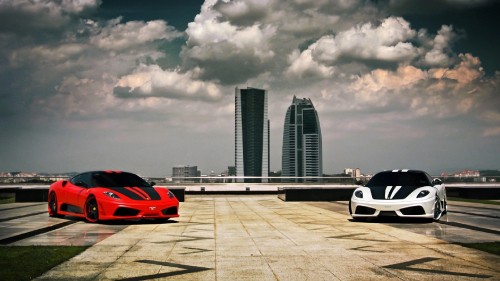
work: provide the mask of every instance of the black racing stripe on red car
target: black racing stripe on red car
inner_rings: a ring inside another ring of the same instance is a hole
[[[129,187],[132,189],[136,192],[139,193],[139,194],[147,199],[149,198],[150,200],[150,197],[146,192],[141,189],[137,187]]]
[[[136,200],[144,200],[146,199],[135,192],[129,190],[123,187],[108,187],[105,189],[109,189],[116,192],[120,195],[123,195],[131,199]]]
[[[140,189],[146,193],[147,193],[151,200],[160,200],[161,198],[159,194],[156,190],[155,188],[151,187],[137,187]]]
[[[121,187],[107,187],[107,188],[132,199],[135,200],[148,200],[147,197],[151,200],[160,200],[161,198],[159,194],[154,188],[150,187],[135,187],[131,188]]]
[[[149,200],[147,199],[149,198],[142,193],[138,191],[131,187],[123,187],[127,190],[133,193],[134,193],[139,196],[143,199]]]

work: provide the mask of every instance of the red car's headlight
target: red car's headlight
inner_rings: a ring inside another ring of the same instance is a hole
[[[113,198],[114,199],[118,199],[119,201],[120,197],[114,193],[109,191],[104,191],[106,192],[102,192],[109,197]]]

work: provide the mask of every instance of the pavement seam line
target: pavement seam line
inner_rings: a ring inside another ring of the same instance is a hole
[[[54,230],[79,222],[77,221],[66,221],[61,223],[60,223],[34,230],[23,233],[9,237],[0,240],[0,244],[3,245],[11,244],[12,243],[28,238]]]
[[[12,220],[22,218],[38,215],[42,214],[46,214],[48,212],[46,211],[41,211],[39,212],[31,213],[17,216],[11,217],[0,219],[0,222],[3,222]]]

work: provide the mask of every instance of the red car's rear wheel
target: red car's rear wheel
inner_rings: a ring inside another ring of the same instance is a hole
[[[85,217],[88,222],[94,223],[98,221],[99,219],[99,213],[97,201],[94,197],[89,197],[86,202],[85,205],[84,209],[85,211]]]
[[[57,197],[54,191],[51,194],[50,192],[48,203],[48,212],[50,217],[62,217],[60,216],[62,215],[58,214]]]

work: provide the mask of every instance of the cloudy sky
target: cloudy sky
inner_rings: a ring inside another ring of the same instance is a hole
[[[173,165],[196,165],[205,173],[222,171],[234,163],[234,88],[248,86],[268,89],[271,126],[271,170],[281,170],[281,151],[284,116],[294,96],[311,98],[318,112],[323,136],[324,173],[339,173],[346,167],[359,167],[364,173],[396,168],[419,168],[434,174],[463,169],[500,169],[500,88],[499,23],[500,1],[491,0],[289,0],[157,0],[0,0],[0,171],[66,172],[99,169],[122,169],[148,176],[170,176]]]

